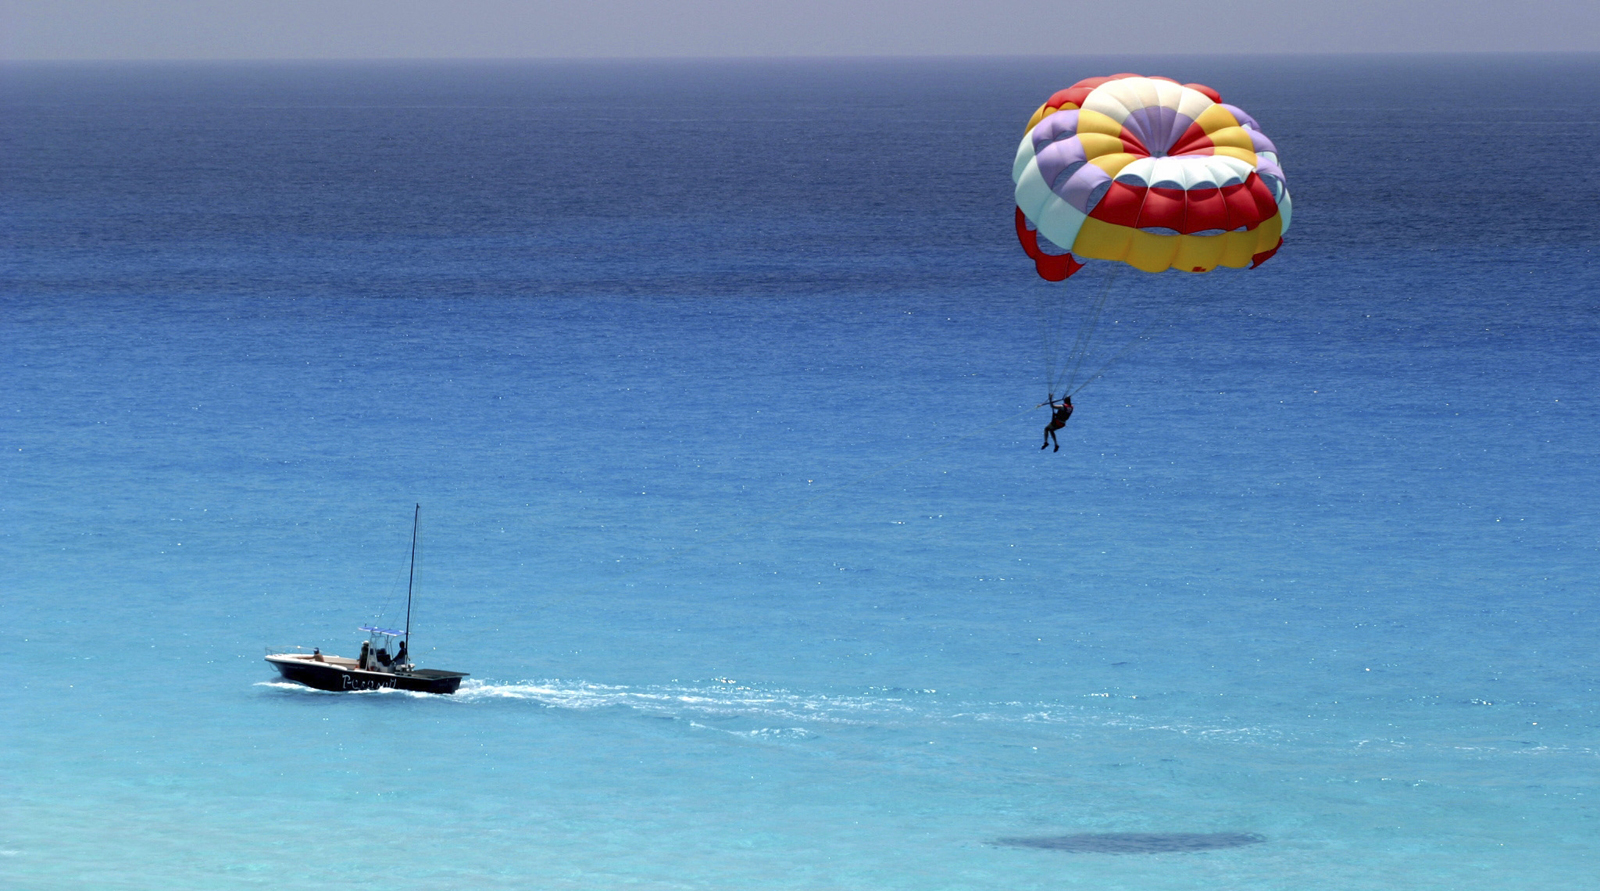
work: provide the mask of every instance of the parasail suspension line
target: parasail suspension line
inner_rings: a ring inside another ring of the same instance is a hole
[[[1065,389],[1071,390],[1091,345],[1104,309],[1110,298],[1111,291],[1120,270],[1120,266],[1113,266],[1109,271],[1097,297],[1092,301],[1080,326],[1071,357],[1071,367],[1066,376]]]
[[[1169,309],[1152,320],[1120,350],[1100,365],[1098,369],[1074,388],[1069,391],[1067,395],[1074,395],[1105,374],[1112,365],[1131,352],[1139,348],[1149,341],[1148,333],[1158,325],[1167,324],[1173,321],[1170,316],[1172,311],[1169,303]],[[1185,308],[1192,306],[1192,303],[1184,303]]]

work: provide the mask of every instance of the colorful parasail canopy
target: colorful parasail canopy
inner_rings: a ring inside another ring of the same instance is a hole
[[[1055,94],[1034,113],[1019,147],[1014,167],[1017,236],[1043,278],[1060,282],[1081,268],[1083,259],[1119,261],[1151,273],[1172,269],[1203,273],[1219,266],[1258,266],[1276,252],[1290,223],[1291,202],[1276,150],[1254,119],[1206,86],[1132,74],[1089,78]],[[1049,254],[1038,245],[1041,235],[1070,253]]]

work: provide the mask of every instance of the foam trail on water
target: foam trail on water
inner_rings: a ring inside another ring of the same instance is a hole
[[[1240,847],[1262,843],[1267,840],[1259,834],[1234,832],[1208,833],[1167,833],[1130,832],[1126,833],[1088,833],[1058,836],[1002,838],[995,841],[998,845],[1081,853],[1139,854],[1188,853]]]
[[[678,717],[727,718],[731,717],[778,718],[814,723],[839,724],[866,724],[927,718],[927,711],[917,709],[898,699],[868,696],[797,693],[786,690],[765,690],[728,683],[629,687],[559,680],[504,683],[468,681],[456,695],[462,700],[478,702],[499,700],[528,701],[554,708],[581,710],[623,708]]]

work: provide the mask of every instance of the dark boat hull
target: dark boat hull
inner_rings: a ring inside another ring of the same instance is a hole
[[[267,661],[273,665],[284,679],[321,690],[337,692],[391,689],[447,695],[455,693],[467,674],[463,673],[429,669],[417,669],[392,673],[368,671],[308,660],[304,658],[267,656]]]

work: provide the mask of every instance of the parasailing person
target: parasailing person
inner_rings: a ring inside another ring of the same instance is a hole
[[[1044,444],[1040,446],[1042,450],[1050,446],[1054,441],[1054,451],[1059,451],[1060,447],[1056,432],[1064,427],[1066,422],[1071,416],[1074,409],[1070,395],[1063,396],[1058,402],[1051,393],[1047,403],[1052,408],[1052,416],[1050,421],[1044,429]]]

